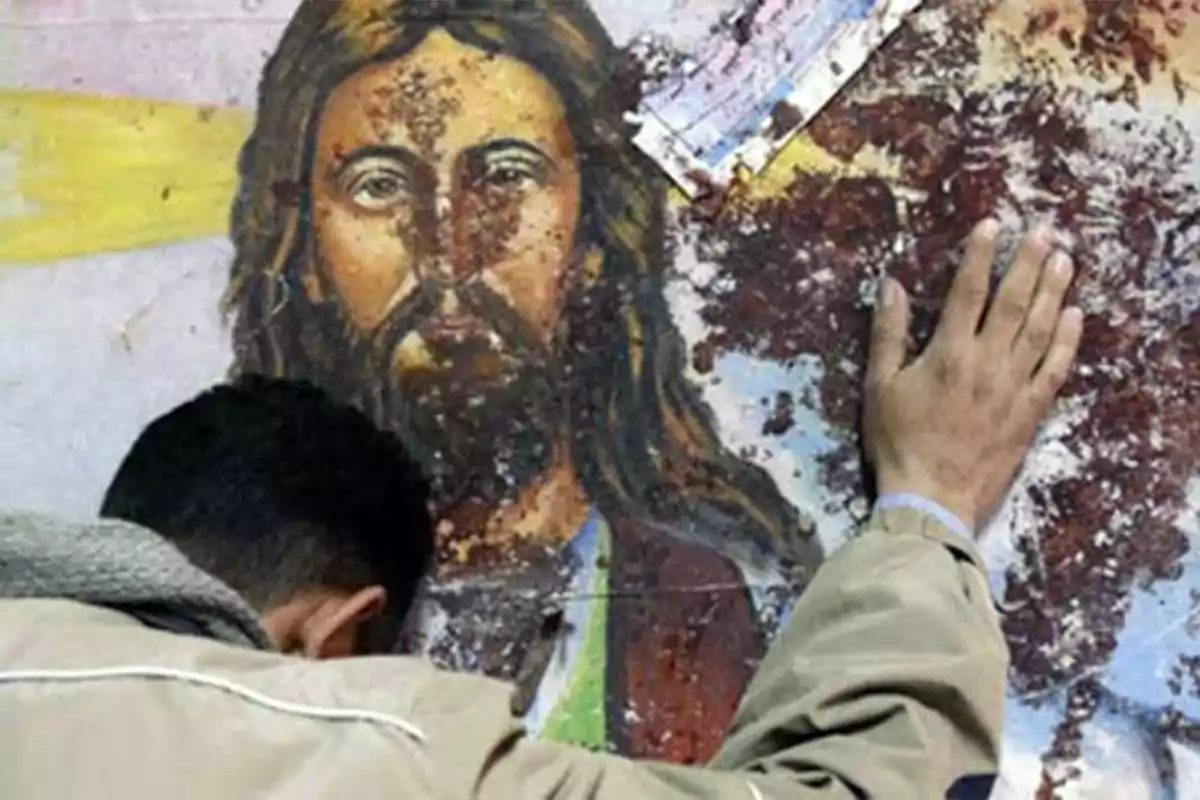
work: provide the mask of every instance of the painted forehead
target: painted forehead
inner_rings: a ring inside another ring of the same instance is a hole
[[[383,145],[402,147],[428,159],[444,158],[502,137],[529,141],[555,159],[573,158],[574,150],[564,106],[553,86],[534,69],[513,57],[490,54],[460,42],[438,30],[405,57],[368,66],[348,78],[332,94],[323,112],[319,147],[327,157],[344,155],[364,146]]]

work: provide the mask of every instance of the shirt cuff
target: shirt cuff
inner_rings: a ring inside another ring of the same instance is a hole
[[[926,513],[957,535],[969,541],[975,541],[973,531],[955,514],[938,503],[920,495],[904,493],[896,493],[880,496],[875,504],[875,510],[880,511],[885,511],[893,509],[907,509]]]

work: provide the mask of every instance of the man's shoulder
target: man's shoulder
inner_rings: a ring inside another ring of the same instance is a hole
[[[299,765],[305,752],[336,752],[347,773],[366,777],[395,768],[409,754],[421,753],[420,763],[464,777],[483,769],[498,748],[524,731],[510,712],[512,687],[483,677],[443,672],[421,658],[395,656],[313,661],[148,628],[117,611],[58,600],[2,600],[0,604],[0,697],[5,709],[52,740],[73,730],[92,729],[102,736],[156,749],[167,746],[155,737],[166,736],[185,752],[195,747],[244,776],[239,787],[273,788],[278,764]],[[240,745],[234,746],[221,731],[237,731]],[[171,768],[188,769],[182,762]]]
[[[505,707],[512,689],[509,685],[480,676],[441,671],[424,658],[396,655],[325,660],[312,660],[153,629],[116,610],[65,600],[45,599],[0,600],[0,670],[30,672],[75,672],[139,668],[218,676],[230,681],[239,680],[257,689],[270,688],[286,696],[296,694],[332,701],[340,697],[389,706],[451,713],[463,706],[479,709],[485,698],[498,708]]]

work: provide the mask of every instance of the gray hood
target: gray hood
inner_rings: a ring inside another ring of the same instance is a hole
[[[180,551],[156,533],[133,524],[109,519],[85,524],[69,522],[42,514],[0,512],[0,598],[67,599],[129,613],[151,626],[203,636],[248,647],[274,649],[253,610],[233,589],[192,564]]]

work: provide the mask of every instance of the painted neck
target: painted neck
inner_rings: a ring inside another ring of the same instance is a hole
[[[551,465],[525,489],[515,501],[485,507],[467,502],[443,514],[438,524],[438,546],[441,553],[440,570],[444,577],[461,572],[517,566],[545,556],[531,553],[558,552],[575,537],[586,521],[591,509],[587,496],[578,478],[565,441],[559,441]]]

